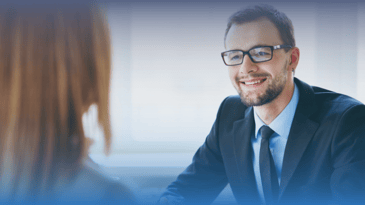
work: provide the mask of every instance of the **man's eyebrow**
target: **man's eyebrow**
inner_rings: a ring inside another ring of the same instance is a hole
[[[249,49],[248,50],[259,47],[269,46],[271,45],[263,44],[258,44],[254,46]]]
[[[254,48],[267,46],[271,46],[272,45],[262,44],[258,44],[253,46],[247,50],[242,50],[238,48],[232,49],[230,50],[239,50],[247,52],[249,50]]]

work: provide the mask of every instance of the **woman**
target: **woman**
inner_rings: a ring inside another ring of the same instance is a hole
[[[109,153],[111,140],[108,105],[111,62],[110,41],[108,26],[104,13],[94,4],[79,4],[58,4],[11,6],[1,6],[0,11],[0,152],[0,182],[1,190],[0,197],[1,201],[26,202],[38,202],[47,201],[68,202],[72,201],[101,203],[108,202],[122,202],[126,204],[132,203],[131,196],[126,188],[106,178],[84,165],[87,154],[88,142],[85,138],[82,123],[82,116],[92,104],[96,104],[98,111],[98,121],[104,131],[105,145],[105,152]]]

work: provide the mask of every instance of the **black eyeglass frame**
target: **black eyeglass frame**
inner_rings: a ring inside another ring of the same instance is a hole
[[[277,45],[275,46],[257,46],[252,48],[247,51],[239,50],[231,50],[225,51],[221,53],[221,56],[225,65],[228,66],[234,66],[239,65],[243,63],[244,56],[247,54],[251,60],[251,61],[255,63],[259,63],[266,62],[271,60],[273,56],[273,51],[278,49],[287,48],[292,48],[292,46],[288,45]],[[264,48],[267,47],[271,49],[271,55],[270,59],[262,61],[258,61],[254,60],[249,52],[254,49],[260,48]],[[225,62],[224,58],[224,54],[228,52],[232,52],[233,51],[238,51],[243,52],[242,60],[241,62],[237,64],[229,65]]]

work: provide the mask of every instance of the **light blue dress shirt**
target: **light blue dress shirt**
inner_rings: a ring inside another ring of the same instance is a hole
[[[284,109],[268,126],[275,132],[270,139],[269,144],[270,149],[275,165],[279,183],[280,185],[281,178],[281,174],[283,161],[285,148],[292,123],[299,99],[299,90],[295,84],[294,92],[292,98],[289,103]],[[259,118],[256,112],[255,107],[254,110],[255,132],[251,139],[253,150],[253,167],[259,195],[263,203],[264,203],[263,189],[262,184],[260,173],[259,161],[259,157],[261,141],[261,135],[259,131],[261,127],[266,124]]]

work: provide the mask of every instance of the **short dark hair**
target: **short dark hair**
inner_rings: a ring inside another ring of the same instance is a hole
[[[260,18],[264,17],[271,21],[275,25],[279,32],[282,40],[285,45],[289,45],[295,48],[294,29],[291,20],[284,13],[280,12],[273,7],[269,5],[264,4],[262,5],[258,5],[250,6],[241,10],[240,10],[235,13],[229,18],[226,30],[224,39],[224,43],[226,42],[226,38],[229,31],[233,24],[241,24],[254,21]]]

